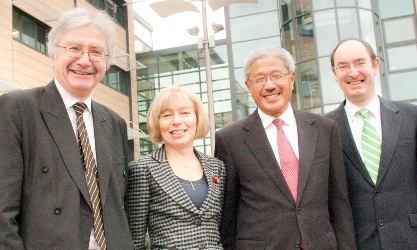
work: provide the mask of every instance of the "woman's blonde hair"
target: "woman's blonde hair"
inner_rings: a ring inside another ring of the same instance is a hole
[[[174,85],[165,88],[157,94],[153,100],[151,105],[148,111],[147,118],[147,125],[151,141],[154,143],[158,143],[162,142],[162,139],[159,124],[159,120],[160,116],[171,104],[176,103],[180,101],[185,101],[191,103],[196,115],[196,119],[197,119],[195,139],[201,138],[205,138],[207,136],[209,129],[209,120],[208,116],[205,111],[201,100],[193,93],[178,86]]]

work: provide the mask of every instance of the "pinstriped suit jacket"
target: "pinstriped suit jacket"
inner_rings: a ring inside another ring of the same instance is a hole
[[[134,240],[135,249],[145,249],[144,239],[147,227],[148,228],[153,248],[172,249],[223,249],[220,243],[219,224],[223,199],[223,194],[225,178],[225,170],[223,162],[213,157],[208,156],[195,150],[195,153],[202,163],[204,174],[209,186],[207,196],[200,210],[196,208],[180,184],[168,163],[164,145],[147,156],[134,161],[129,164],[129,169],[127,203],[129,212],[129,224]],[[212,180],[213,175],[220,179],[219,184]]]

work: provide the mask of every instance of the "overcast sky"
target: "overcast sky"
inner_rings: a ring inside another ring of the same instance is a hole
[[[191,44],[197,44],[197,38],[187,33],[187,29],[194,26],[198,27],[200,31],[198,36],[203,37],[202,14],[195,12],[183,12],[164,18],[160,18],[149,5],[150,3],[159,2],[154,0],[143,0],[145,1],[133,3],[134,10],[153,27],[153,49],[157,50]],[[207,4],[207,14],[208,36],[212,35],[213,31],[211,26],[213,22],[224,24],[224,12],[223,7],[214,12],[213,12]],[[215,35],[216,39],[221,39],[225,38],[225,31],[221,31]],[[193,4],[201,11],[201,1],[194,1]]]

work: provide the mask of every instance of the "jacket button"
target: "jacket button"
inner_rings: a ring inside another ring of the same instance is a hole
[[[301,209],[299,208],[297,208],[297,214],[301,214]]]
[[[199,246],[200,249],[204,249],[205,248],[205,244],[204,243],[200,243]]]
[[[202,224],[202,220],[200,219],[196,219],[194,222],[195,225],[200,226]]]
[[[50,170],[49,169],[47,166],[43,166],[42,168],[42,172],[45,173],[46,173]]]
[[[380,219],[378,221],[378,225],[381,226],[385,225],[384,224],[384,220]]]
[[[58,207],[54,209],[54,213],[57,215],[61,213],[61,209]]]
[[[377,190],[375,190],[374,193],[375,196],[379,196],[380,194],[381,193]]]
[[[300,243],[299,242],[295,242],[295,248],[300,248]]]
[[[126,177],[126,171],[123,171],[123,177]]]

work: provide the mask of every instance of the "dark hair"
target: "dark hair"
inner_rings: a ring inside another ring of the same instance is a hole
[[[367,42],[366,41],[359,38],[347,38],[340,41],[339,42],[333,50],[331,54],[330,61],[331,59],[331,66],[333,69],[334,65],[334,57],[335,53],[339,46],[345,42],[350,41],[357,41],[363,44],[365,47],[371,59],[372,63],[374,62],[376,58],[376,54],[375,54],[371,45]]]

